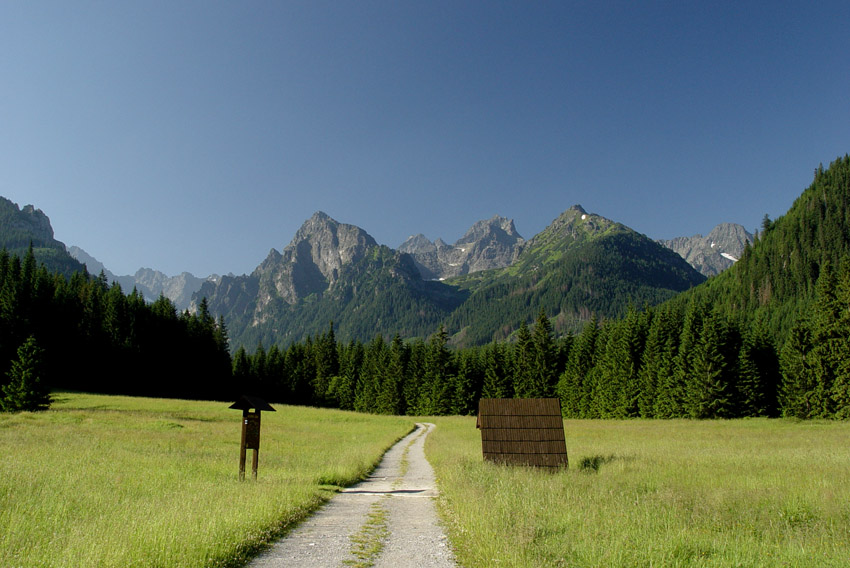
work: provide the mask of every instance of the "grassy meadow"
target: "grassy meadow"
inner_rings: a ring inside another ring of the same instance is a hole
[[[484,463],[474,418],[449,417],[432,419],[438,425],[426,442],[426,452],[435,470],[442,494],[438,503],[459,561],[465,566],[547,567],[776,566],[850,566],[850,422],[799,422],[780,420],[691,421],[564,421],[571,467],[558,473]]]
[[[347,412],[275,405],[278,412],[263,412],[258,481],[251,480],[251,450],[248,454],[247,481],[238,482],[241,413],[220,402],[202,402],[58,393],[50,411],[0,415],[0,531],[0,567],[213,567],[239,566],[263,545],[283,533],[332,495],[335,487],[351,484],[371,469],[387,448],[413,428],[412,419],[364,415]]]

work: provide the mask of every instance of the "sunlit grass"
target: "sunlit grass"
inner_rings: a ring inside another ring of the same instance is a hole
[[[435,469],[442,494],[439,504],[459,559],[464,566],[848,566],[850,556],[850,423],[763,420],[711,421],[565,421],[570,468],[558,473],[484,463],[474,418],[436,418],[437,427],[427,441],[426,451]]]
[[[222,403],[132,398],[60,393],[51,411],[0,416],[0,532],[0,566],[52,566],[237,566],[332,495],[335,487],[351,484],[372,469],[386,449],[413,428],[412,420],[297,407],[276,406],[277,412],[263,412],[258,481],[251,480],[249,450],[248,481],[238,482],[238,466],[241,414]]]

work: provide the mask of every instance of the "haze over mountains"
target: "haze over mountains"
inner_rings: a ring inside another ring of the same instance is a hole
[[[78,246],[72,246],[67,249],[69,254],[81,263],[86,265],[88,271],[92,274],[97,275],[103,272],[109,282],[118,282],[124,291],[128,292],[135,288],[142,293],[147,301],[154,301],[162,294],[173,302],[178,310],[184,310],[190,307],[193,295],[198,291],[203,283],[208,280],[216,280],[221,278],[216,274],[203,278],[196,277],[187,271],[175,276],[169,276],[157,270],[149,268],[141,268],[133,275],[125,275],[119,276],[112,273],[99,261]]]

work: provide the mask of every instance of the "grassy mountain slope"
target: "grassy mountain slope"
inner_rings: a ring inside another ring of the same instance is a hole
[[[470,298],[446,319],[447,330],[455,334],[454,343],[461,345],[474,345],[507,338],[524,322],[531,322],[541,308],[552,318],[556,332],[575,332],[594,314],[603,317],[616,317],[624,313],[629,303],[654,305],[669,299],[678,293],[702,282],[704,278],[672,251],[621,224],[590,214],[577,206],[566,211],[546,229],[527,243],[516,262],[510,268],[479,273],[446,282],[471,292]]]

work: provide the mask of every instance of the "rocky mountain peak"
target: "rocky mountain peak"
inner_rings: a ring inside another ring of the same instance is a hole
[[[742,225],[731,223],[720,223],[706,236],[696,234],[690,237],[677,237],[673,239],[658,241],[663,245],[677,253],[699,272],[706,276],[713,276],[728,268],[741,257],[747,242],[753,243],[753,235],[746,231]]]
[[[435,243],[431,242],[424,234],[419,233],[419,234],[411,236],[398,248],[399,252],[411,254],[418,253],[424,253],[436,251],[437,247]]]
[[[17,204],[3,197],[0,197],[0,215],[4,228],[28,234],[36,244],[44,244],[57,242],[54,238],[54,233],[49,218],[40,210],[31,205],[26,205],[20,209]],[[27,246],[27,242],[21,246]]]
[[[46,241],[54,239],[54,233],[49,219],[46,214],[45,215],[41,209],[37,209],[32,205],[27,205],[22,208],[21,212],[29,221],[32,230],[37,233],[44,235]]]
[[[267,258],[254,272],[263,282],[271,281],[279,296],[290,305],[314,293],[321,293],[336,282],[342,267],[363,258],[369,248],[378,246],[373,237],[357,226],[340,223],[319,210],[302,225],[288,246],[280,253],[273,249]]]
[[[524,241],[515,228],[513,220],[496,215],[490,219],[478,221],[453,245],[446,244],[441,238],[432,243],[422,235],[409,238],[398,250],[412,254],[415,263],[423,278],[429,280],[442,279],[478,271],[509,266],[515,259]]]
[[[493,238],[506,242],[522,240],[516,230],[512,219],[508,219],[497,215],[488,220],[482,220],[475,223],[471,227],[455,244],[456,246],[461,244],[472,243],[486,239]]]

